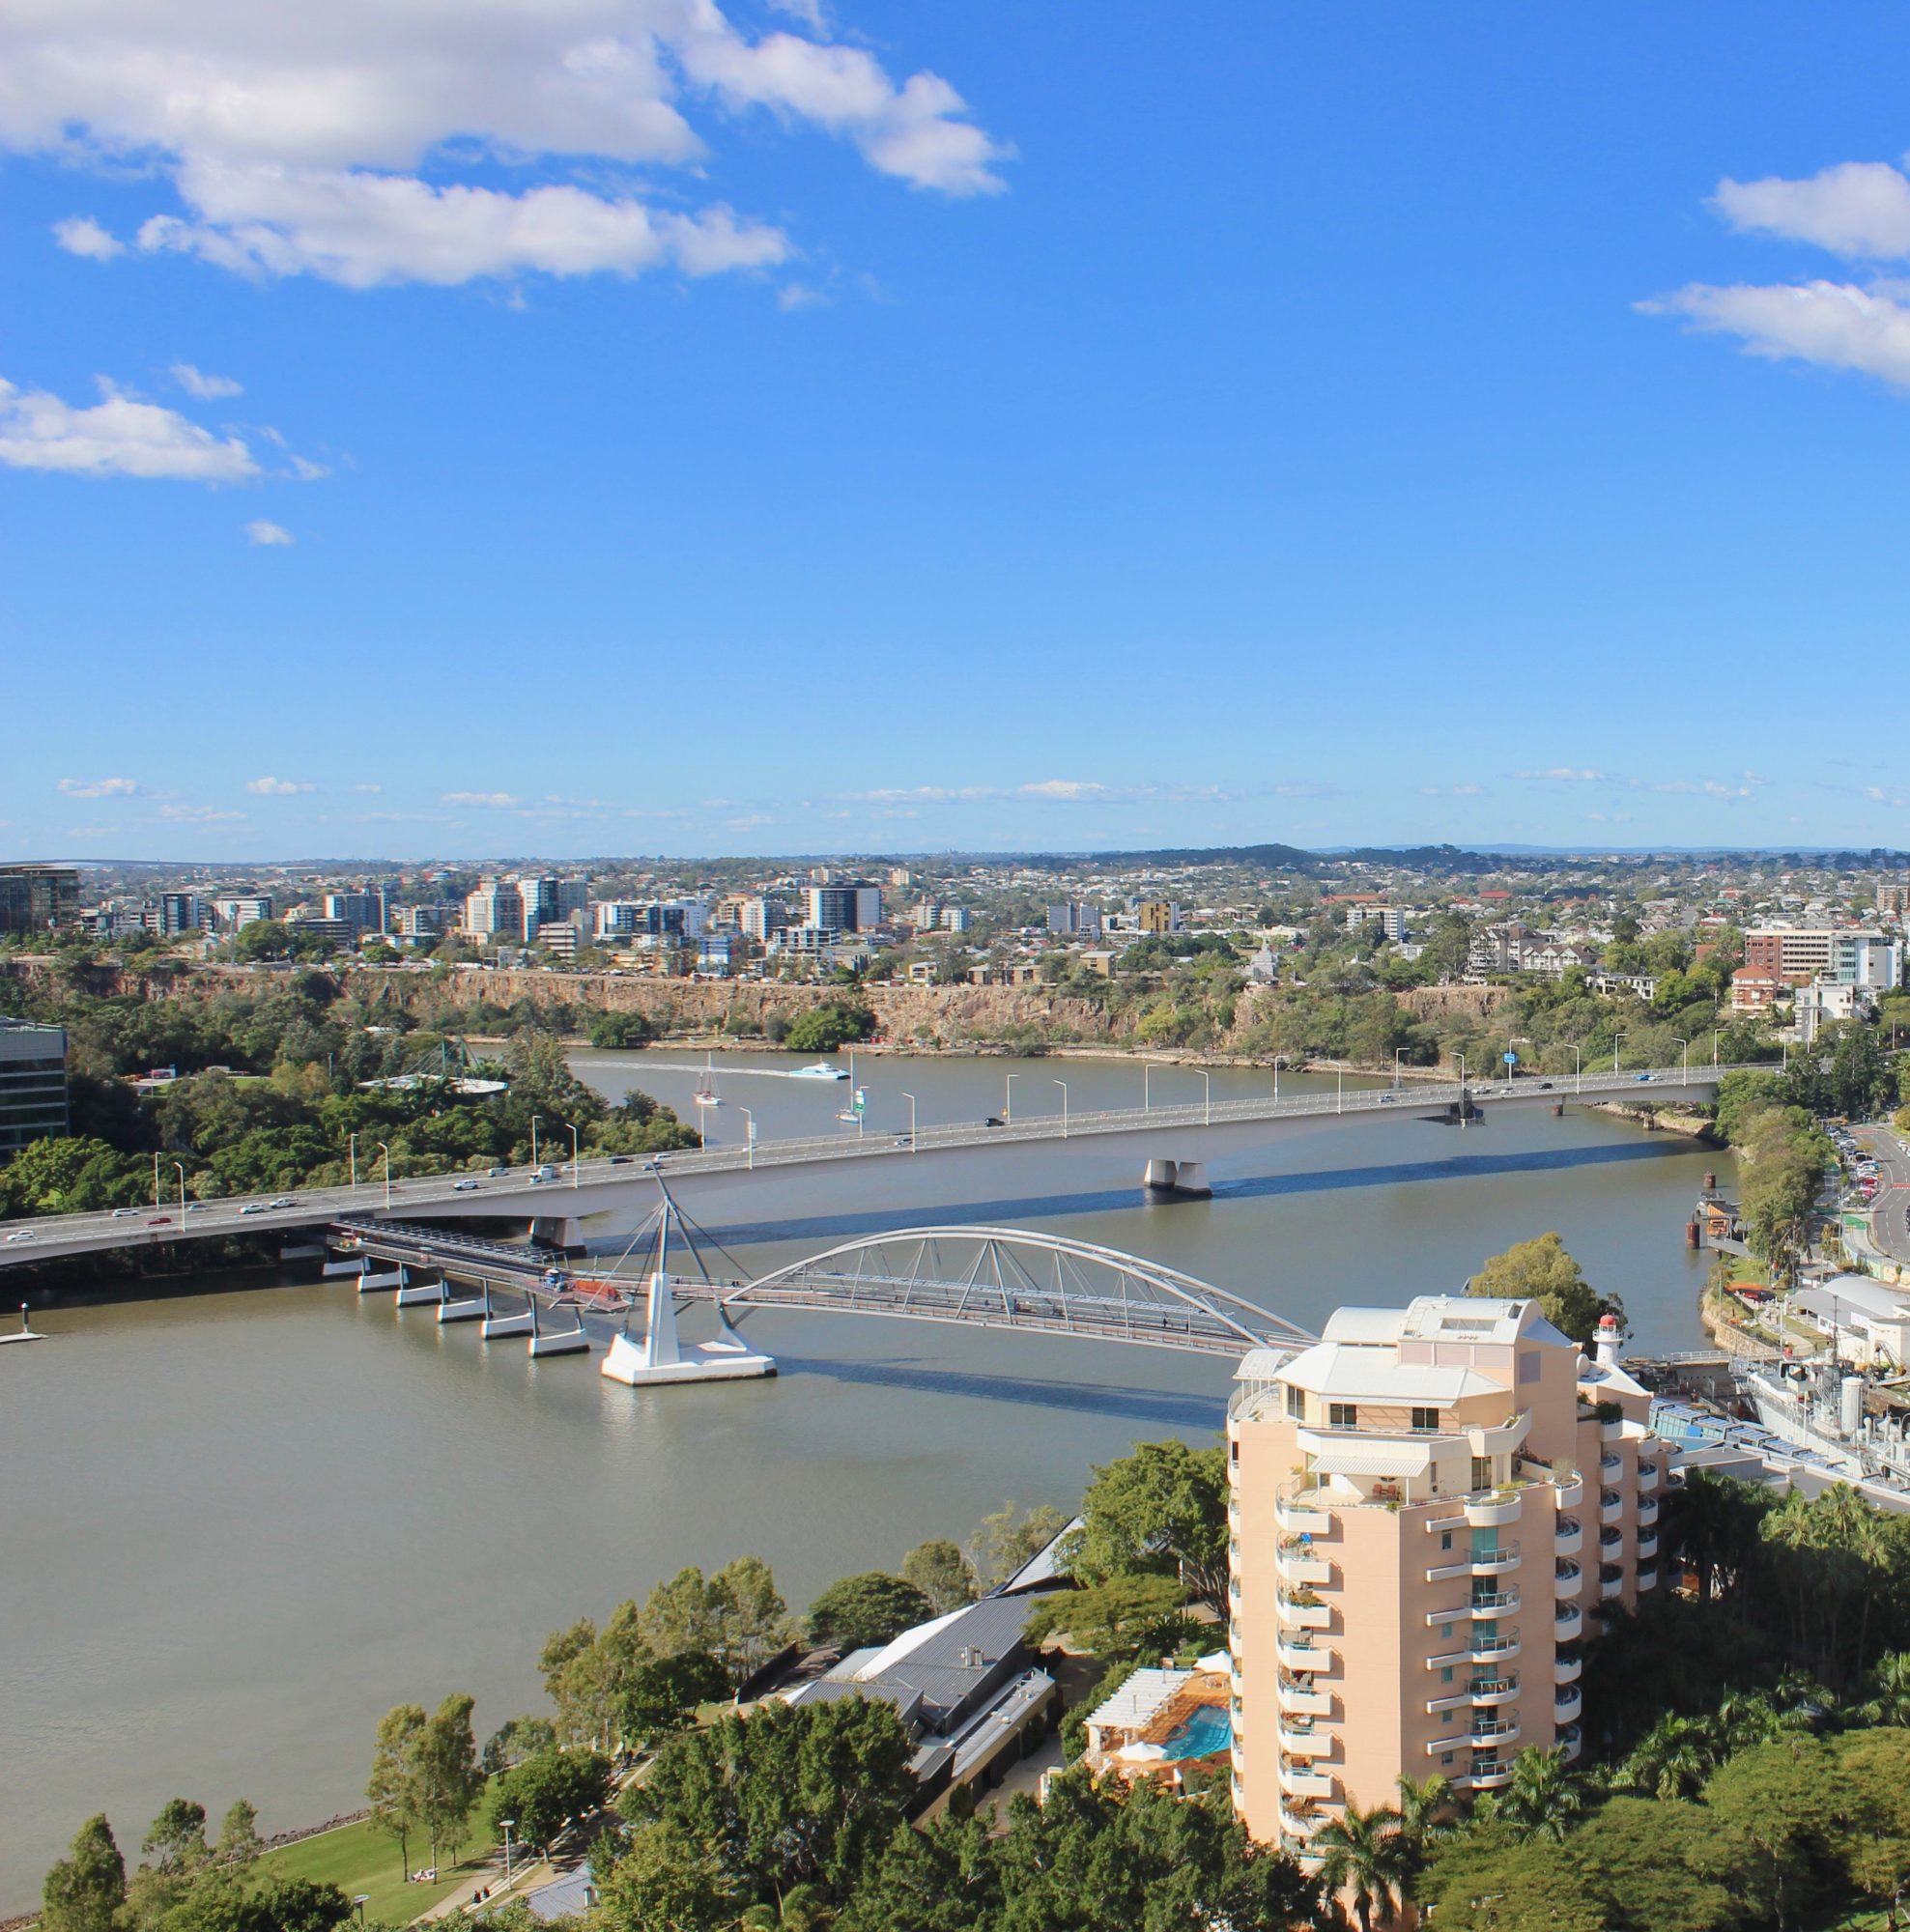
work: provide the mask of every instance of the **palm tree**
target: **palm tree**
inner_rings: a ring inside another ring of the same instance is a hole
[[[1638,1744],[1618,1771],[1615,1782],[1663,1802],[1696,1795],[1721,1759],[1712,1720],[1673,1716],[1665,1718]]]
[[[1865,1698],[1856,1715],[1867,1725],[1910,1726],[1910,1652],[1896,1652],[1883,1655],[1864,1681]]]
[[[1398,1801],[1394,1808],[1398,1818],[1397,1835],[1402,1881],[1409,1887],[1426,1867],[1431,1849],[1457,1836],[1461,1828],[1457,1797],[1450,1778],[1435,1775],[1418,1783],[1404,1775],[1397,1779]]]
[[[1349,1892],[1362,1932],[1372,1932],[1376,1909],[1383,1924],[1391,1921],[1403,1897],[1403,1865],[1399,1812],[1382,1804],[1363,1810],[1348,1803],[1342,1817],[1329,1820],[1312,1836],[1307,1850],[1322,1860],[1318,1877],[1326,1892]]]
[[[1530,1746],[1520,1751],[1514,1760],[1511,1779],[1496,1798],[1494,1817],[1507,1825],[1518,1837],[1561,1841],[1585,1807],[1584,1780],[1570,1771],[1564,1746],[1544,1751]]]

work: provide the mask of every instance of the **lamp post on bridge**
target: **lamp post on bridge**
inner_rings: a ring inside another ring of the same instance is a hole
[[[1714,1028],[1712,1035],[1713,1040],[1713,1062],[1714,1069],[1720,1065],[1720,1031]]]
[[[1394,1055],[1393,1087],[1396,1091],[1402,1084],[1401,1060],[1404,1048],[1395,1048]]]
[[[1005,1096],[1003,1117],[1004,1124],[1012,1124],[1012,1093],[1013,1082],[1018,1076],[1012,1072],[1005,1075]]]
[[[1681,1037],[1672,1036],[1672,1041],[1683,1049],[1682,1062],[1682,1076],[1688,1083],[1690,1072],[1690,1045],[1689,1040]]]
[[[754,1155],[756,1134],[755,1120],[752,1111],[746,1107],[738,1107],[746,1122],[746,1156],[748,1169],[754,1170]]]
[[[1336,1066],[1336,1101],[1335,1112],[1339,1113],[1344,1111],[1344,1065]]]
[[[180,1211],[183,1223],[186,1208],[185,1190],[185,1172],[181,1162],[175,1161],[171,1163],[175,1168],[179,1177]]]
[[[1151,1112],[1151,1079],[1153,1063],[1147,1061],[1144,1065],[1144,1113]]]
[[[1622,1040],[1628,1037],[1628,1031],[1622,1029],[1614,1036],[1613,1048],[1613,1068],[1614,1074],[1620,1070],[1620,1060],[1619,1047]]]
[[[1575,1094],[1582,1094],[1582,1057],[1581,1047],[1575,1043],[1571,1046],[1575,1056]]]
[[[918,1151],[918,1142],[917,1138],[918,1126],[917,1099],[912,1094],[904,1093],[901,1096],[908,1101],[910,1110],[909,1149],[912,1153]]]
[[[376,1144],[384,1156],[385,1206],[388,1209],[391,1204],[390,1151],[387,1145],[381,1142]]]
[[[1052,1083],[1061,1089],[1062,1102],[1063,1139],[1069,1138],[1069,1091],[1067,1082],[1055,1078]]]
[[[358,1180],[356,1149],[356,1133],[353,1132],[350,1136],[350,1164],[351,1185],[356,1188]]]
[[[537,1129],[542,1116],[533,1114],[530,1122],[532,1164],[533,1169],[539,1164]]]
[[[1206,1068],[1196,1068],[1204,1082],[1205,1093],[1204,1107],[1204,1124],[1212,1124],[1212,1094],[1211,1074]]]
[[[574,1124],[565,1122],[560,1123],[568,1129],[572,1140],[572,1156],[571,1169],[573,1189],[577,1188],[579,1184],[580,1154],[578,1130]]]
[[[1460,1123],[1463,1132],[1467,1126],[1469,1108],[1467,1088],[1468,1081],[1467,1063],[1465,1053],[1461,1052],[1456,1055],[1460,1066],[1459,1098]]]
[[[161,1156],[156,1150],[154,1156],[154,1204],[156,1210],[161,1206],[160,1185],[160,1174]]]

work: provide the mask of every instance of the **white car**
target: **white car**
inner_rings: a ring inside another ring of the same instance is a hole
[[[474,1179],[463,1179],[454,1183],[453,1191],[463,1192],[470,1191],[477,1191],[480,1185],[479,1181]]]
[[[279,1209],[290,1208],[296,1206],[295,1198],[282,1196],[272,1199],[269,1205],[272,1209]]]
[[[263,1203],[252,1202],[244,1205],[240,1210],[242,1215],[254,1215],[266,1211]]]
[[[35,1241],[37,1237],[34,1232],[30,1230],[19,1230],[7,1236],[7,1244],[15,1244]]]

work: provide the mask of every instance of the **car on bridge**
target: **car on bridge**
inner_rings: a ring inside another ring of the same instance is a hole
[[[269,1205],[272,1209],[280,1209],[291,1208],[297,1205],[294,1197],[281,1196],[272,1199]]]
[[[266,1211],[264,1204],[257,1202],[244,1204],[240,1210],[242,1215],[253,1215],[262,1213]]]
[[[454,1182],[453,1191],[463,1192],[478,1190],[480,1183],[477,1179],[467,1178]]]

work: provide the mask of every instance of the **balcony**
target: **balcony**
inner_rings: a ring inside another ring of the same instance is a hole
[[[1656,1523],[1660,1514],[1660,1504],[1655,1495],[1641,1495],[1637,1505],[1637,1520],[1641,1527],[1647,1525]]]
[[[1491,1549],[1474,1548],[1467,1552],[1452,1551],[1452,1560],[1428,1568],[1425,1574],[1427,1581],[1438,1582],[1464,1577],[1496,1576],[1516,1569],[1521,1561],[1519,1544],[1515,1541]]]
[[[1578,1556],[1582,1547],[1582,1528],[1579,1519],[1566,1517],[1557,1520],[1554,1528],[1554,1554],[1560,1557]]]
[[[1310,1762],[1283,1757],[1279,1762],[1278,1778],[1280,1789],[1292,1797],[1318,1800],[1329,1799],[1334,1795],[1335,1779],[1331,1775],[1315,1769]]]
[[[1280,1578],[1290,1586],[1312,1586],[1329,1584],[1332,1579],[1333,1565],[1326,1557],[1319,1553],[1311,1543],[1296,1538],[1283,1542],[1276,1552],[1276,1565]]]
[[[1659,1537],[1655,1530],[1641,1532],[1638,1538],[1636,1554],[1641,1562],[1656,1557],[1659,1546]]]
[[[1434,1669],[1470,1664],[1487,1664],[1501,1665],[1517,1656],[1521,1648],[1521,1634],[1516,1629],[1499,1636],[1478,1639],[1465,1649],[1434,1655],[1425,1660],[1427,1669]]]
[[[1622,1571],[1615,1566],[1606,1565],[1601,1568],[1599,1596],[1603,1600],[1614,1599],[1622,1594],[1624,1580]]]
[[[1430,1628],[1463,1621],[1494,1618],[1519,1607],[1520,1592],[1514,1589],[1475,1595],[1465,1605],[1424,1613],[1426,1626]]]
[[[1600,1458],[1600,1467],[1601,1479],[1608,1482],[1616,1478],[1623,1468],[1623,1458],[1607,1450]]]
[[[1564,1727],[1557,1735],[1557,1743],[1564,1748],[1567,1763],[1577,1762],[1582,1751],[1582,1737],[1581,1725],[1574,1723]]]
[[[1315,1673],[1330,1670],[1337,1661],[1335,1652],[1328,1646],[1304,1642],[1280,1633],[1275,1638],[1275,1652],[1279,1662],[1291,1670],[1305,1673]]]
[[[1582,1567],[1576,1562],[1564,1559],[1556,1559],[1554,1566],[1554,1595],[1556,1599],[1576,1599],[1581,1586]]]
[[[1641,1461],[1638,1467],[1638,1488],[1641,1493],[1654,1492],[1660,1487],[1661,1465],[1657,1461]]]
[[[1510,1783],[1513,1774],[1511,1765],[1495,1760],[1477,1761],[1470,1773],[1453,1778],[1455,1788],[1465,1790],[1500,1788]]]
[[[1624,1538],[1622,1530],[1615,1526],[1608,1526],[1600,1531],[1600,1555],[1604,1561],[1616,1561],[1623,1546]]]
[[[1616,1419],[1601,1421],[1599,1432],[1601,1441],[1605,1443],[1614,1443],[1622,1439],[1625,1420],[1621,1417]]]
[[[1656,1589],[1659,1581],[1659,1571],[1654,1564],[1639,1567],[1637,1577],[1637,1588],[1641,1593]]]
[[[1584,1489],[1582,1479],[1574,1472],[1563,1478],[1554,1477],[1555,1503],[1558,1510],[1567,1511],[1578,1509],[1583,1502]]]
[[[1560,1604],[1557,1608],[1554,1621],[1554,1642],[1566,1642],[1579,1639],[1582,1635],[1584,1620],[1582,1608],[1577,1602]]]
[[[1465,1495],[1440,1499],[1446,1505],[1441,1514],[1427,1520],[1425,1527],[1429,1533],[1456,1532],[1463,1529],[1495,1527],[1516,1522],[1521,1517],[1524,1498],[1516,1492],[1482,1490]]]
[[[1462,1689],[1458,1688],[1427,1699],[1424,1708],[1430,1716],[1461,1708],[1485,1708],[1502,1703],[1518,1694],[1519,1678],[1516,1672],[1473,1679]]]
[[[1330,1606],[1321,1602],[1309,1592],[1304,1595],[1291,1595],[1282,1591],[1277,1593],[1278,1612],[1281,1623],[1289,1628],[1312,1631],[1324,1631],[1330,1628],[1333,1613]]]
[[[1296,1497],[1276,1494],[1274,1512],[1277,1528],[1289,1534],[1323,1536],[1331,1533],[1333,1522],[1331,1515]]]
[[[1578,1684],[1559,1686],[1555,1690],[1554,1714],[1555,1722],[1564,1722],[1578,1718],[1582,1707],[1582,1691]]]
[[[1554,1655],[1554,1679],[1555,1685],[1562,1686],[1575,1683],[1582,1674],[1582,1662],[1579,1655],[1562,1653]]]
[[[1607,1526],[1620,1522],[1624,1512],[1624,1497],[1617,1492],[1608,1489],[1601,1493],[1600,1521]]]
[[[1283,1713],[1315,1718],[1330,1718],[1334,1699],[1330,1692],[1305,1687],[1282,1677],[1278,1691],[1278,1706]]]
[[[1302,1843],[1319,1829],[1323,1819],[1316,1813],[1295,1813],[1282,1804],[1278,1809],[1278,1825],[1283,1837]]]
[[[1315,1729],[1310,1720],[1297,1720],[1292,1723],[1282,1721],[1277,1730],[1278,1740],[1284,1751],[1294,1758],[1311,1760],[1330,1755],[1336,1742],[1332,1732],[1324,1728]]]

